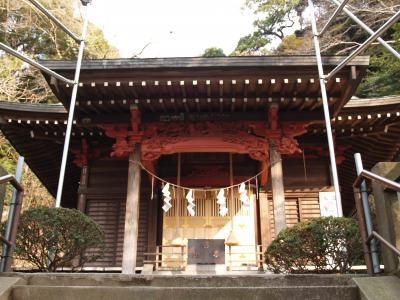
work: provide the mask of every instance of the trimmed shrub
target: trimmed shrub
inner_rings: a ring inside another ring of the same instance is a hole
[[[85,263],[94,261],[101,257],[104,253],[104,233],[100,227],[90,218],[78,210],[74,209],[41,207],[29,209],[21,215],[15,246],[15,254],[19,259],[27,261],[43,271],[52,272],[61,267],[71,266],[74,259],[74,267],[82,267]],[[96,255],[86,253],[89,248],[96,248]]]
[[[362,243],[357,221],[350,218],[322,217],[299,223],[289,228],[282,230],[274,241],[270,244],[265,253],[265,260],[268,269],[276,273],[304,273],[312,271],[318,273],[326,273],[335,272],[344,273],[348,272],[353,264],[359,261],[362,256]]]

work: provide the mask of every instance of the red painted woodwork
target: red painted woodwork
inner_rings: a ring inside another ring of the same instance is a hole
[[[178,153],[217,152],[247,154],[253,159],[260,161],[262,170],[269,170],[269,149],[270,145],[277,147],[281,154],[290,155],[302,152],[295,138],[305,133],[308,123],[302,122],[278,122],[278,106],[272,106],[267,110],[267,121],[241,121],[233,122],[223,121],[219,122],[215,121],[195,122],[158,122],[140,123],[140,112],[136,109],[131,110],[131,124],[120,124],[102,125],[106,135],[115,139],[116,141],[112,148],[111,156],[126,157],[133,150],[136,143],[141,143],[141,156],[142,162],[148,170],[154,172],[154,166],[153,162],[157,160],[163,155]],[[186,176],[181,183],[190,186],[209,184],[210,176],[205,176],[203,182],[199,176],[194,177]],[[226,186],[230,182],[225,182],[227,177],[226,174],[212,176],[214,186]],[[265,171],[260,177],[262,185],[266,185],[269,172]],[[214,183],[215,178],[222,179]],[[238,177],[238,182],[245,179]]]
[[[308,158],[314,158],[329,157],[329,148],[325,146],[317,145],[307,145],[303,147],[303,151],[305,152],[305,157]],[[336,162],[338,165],[342,164],[345,159],[345,151],[351,148],[351,145],[340,145],[335,147],[335,152]]]
[[[84,166],[87,166],[90,160],[94,160],[96,159],[109,157],[110,153],[110,151],[109,147],[90,147],[86,139],[82,139],[81,143],[81,147],[80,149],[72,148],[70,150],[75,157],[73,161],[73,163],[77,166],[81,168]]]
[[[86,139],[82,139],[81,142],[81,148],[79,149],[72,149],[70,150],[75,156],[75,160],[74,158],[73,163],[79,167],[82,167],[87,165],[88,163],[88,158],[89,146]]]
[[[261,161],[260,164],[260,172],[262,172],[259,177],[260,179],[260,184],[262,187],[266,187],[268,178],[269,170],[269,166],[267,161]]]
[[[307,123],[293,123],[289,124],[283,123],[281,128],[274,129],[265,129],[265,122],[253,122],[240,121],[236,122],[214,122],[182,123],[178,122],[164,123],[158,122],[142,124],[143,131],[135,131],[129,130],[129,125],[125,124],[109,124],[100,126],[105,130],[105,135],[117,139],[112,148],[112,156],[120,157],[125,156],[133,150],[134,144],[141,141],[142,147],[142,160],[156,160],[162,155],[166,154],[194,152],[230,152],[235,153],[248,154],[254,159],[262,161],[268,159],[268,150],[271,143],[278,147],[282,154],[292,154],[301,151],[294,137],[298,136],[306,132]]]
[[[220,188],[230,186],[230,181],[229,174],[225,173],[221,173],[220,175],[214,177],[206,176],[196,176],[188,177],[186,176],[181,178],[180,185],[185,187],[189,187],[208,188],[206,187],[215,188]],[[234,176],[233,184],[238,184],[245,181],[249,179],[249,177],[243,176]],[[176,185],[176,177],[167,177],[163,179]],[[254,184],[255,181],[251,183]]]
[[[278,105],[273,105],[268,108],[268,119],[269,129],[272,130],[277,130],[278,128],[278,112],[279,108]]]

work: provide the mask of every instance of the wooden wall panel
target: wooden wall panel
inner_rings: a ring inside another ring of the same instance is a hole
[[[286,223],[288,227],[295,225],[299,222],[308,220],[320,216],[319,197],[319,192],[311,191],[295,191],[297,192],[289,191],[285,191],[285,205]],[[274,221],[273,206],[272,195],[269,191],[269,193],[260,193],[260,199],[268,199],[268,214],[265,213],[266,209],[262,215],[262,219],[268,217],[269,232],[267,234],[268,238],[262,238],[263,242],[267,240],[272,241],[275,237],[275,230]],[[261,223],[265,222],[263,219]],[[265,229],[267,227],[264,225]]]
[[[122,255],[124,232],[125,212],[127,181],[128,161],[113,161],[109,160],[95,162],[90,168],[87,200],[86,213],[103,228],[106,236],[106,255],[102,258],[93,263],[88,264],[87,266],[105,267],[120,267],[122,263]],[[150,191],[150,186],[148,178],[146,174],[142,173],[140,206],[137,266],[143,266],[144,252],[147,252],[148,243],[148,226]],[[91,251],[96,252],[93,248]]]
[[[283,178],[285,190],[287,189],[300,188],[304,188],[306,189],[312,187],[319,188],[329,186],[331,185],[330,180],[329,164],[327,159],[321,158],[306,158],[304,162],[302,158],[290,157],[284,157],[282,161],[283,167]]]
[[[300,220],[303,221],[318,217],[320,217],[320,211],[319,198],[317,194],[317,197],[299,197],[299,202]]]

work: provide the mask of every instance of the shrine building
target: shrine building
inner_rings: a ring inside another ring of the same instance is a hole
[[[333,191],[329,156],[316,61],[315,56],[270,56],[264,57],[172,58],[93,60],[83,61],[74,119],[61,206],[77,208],[95,220],[105,230],[107,251],[104,257],[88,266],[102,268],[140,268],[145,264],[153,264],[156,269],[183,270],[194,264],[219,264],[229,269],[256,269],[262,267],[262,253],[280,230],[304,220],[329,214]],[[353,215],[354,207],[352,184],[356,176],[353,154],[360,151],[366,170],[378,162],[393,160],[399,150],[400,116],[400,97],[372,99],[351,99],[369,66],[369,57],[359,56],[326,83],[334,137],[336,158],[344,216]],[[44,74],[49,85],[61,104],[37,104],[0,102],[0,129],[54,197],[56,193],[72,86]],[[44,65],[66,77],[72,78],[75,70],[75,61],[42,61]],[[343,57],[323,57],[324,68],[328,71],[342,61]]]

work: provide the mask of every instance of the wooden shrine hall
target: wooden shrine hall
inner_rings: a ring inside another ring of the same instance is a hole
[[[333,196],[329,158],[315,56],[270,56],[264,57],[176,58],[98,60],[83,61],[61,206],[77,208],[90,216],[104,228],[108,252],[91,267],[117,267],[128,273],[147,262],[158,268],[183,269],[192,264],[223,264],[231,270],[257,268],[261,266],[263,250],[280,230],[304,220],[326,214],[321,200]],[[356,176],[352,153],[361,152],[367,170],[379,161],[392,160],[398,152],[400,127],[400,97],[350,100],[369,65],[369,57],[358,57],[326,83],[335,141],[336,153],[344,214],[351,215],[353,208],[352,183]],[[32,104],[0,102],[0,128],[52,195],[56,193],[71,87],[44,74],[49,85],[61,104]],[[43,61],[44,65],[69,78],[73,77],[75,65],[73,61]],[[324,69],[332,69],[343,57],[323,57]]]

